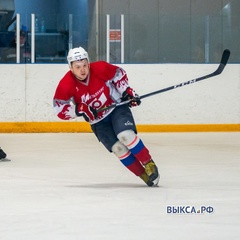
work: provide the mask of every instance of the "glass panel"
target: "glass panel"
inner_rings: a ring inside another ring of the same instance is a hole
[[[107,60],[106,51],[106,32],[107,28],[106,23],[106,11],[110,16],[110,24],[111,34],[123,34],[120,30],[121,26],[120,15],[124,15],[124,63],[219,63],[222,52],[225,48],[229,48],[232,53],[229,62],[240,63],[240,30],[239,26],[240,18],[240,0],[229,1],[225,0],[207,1],[205,0],[201,1],[183,0],[175,1],[175,5],[169,4],[169,0],[155,0],[150,3],[142,0],[125,0],[121,2],[117,1],[118,11],[122,14],[116,14],[115,4],[115,0],[102,0],[98,11],[92,0],[91,11],[81,14],[71,14],[67,13],[57,14],[36,14],[38,23],[36,27],[35,46],[35,63],[66,63],[66,58],[69,48],[81,46],[85,48],[89,53],[90,61],[103,60]],[[0,28],[0,62],[5,63],[16,62],[16,49],[12,44],[15,40],[15,22],[7,29]],[[121,63],[121,42],[117,39],[112,38],[110,44],[110,63]],[[21,28],[27,35],[26,41],[28,45],[27,51],[28,53],[31,45],[31,14],[21,14]],[[20,58],[22,63],[29,63],[31,60],[27,54],[24,58]],[[0,12],[0,17],[4,14]],[[96,12],[100,12],[97,16]]]
[[[86,28],[87,24],[87,15],[71,15],[67,14],[49,15],[43,15],[37,14],[35,17],[35,63],[67,63],[66,59],[69,47],[74,46],[81,46],[87,49],[88,47],[88,29]],[[14,30],[0,32],[0,39],[1,43],[0,48],[1,63],[16,63],[16,51],[15,36],[16,22],[14,22],[12,28]],[[30,16],[25,17],[21,15],[21,36],[24,35],[26,42],[21,42],[21,53],[20,51],[21,59],[21,63],[31,63],[31,21]],[[80,21],[84,24],[79,24]],[[71,33],[71,36],[68,34]]]
[[[63,16],[59,15],[39,15],[39,14],[35,16],[35,63],[62,63],[66,62],[66,57],[68,50],[68,43],[69,35],[68,28],[69,24],[68,19],[68,15]],[[29,40],[31,43],[31,33],[29,33]]]
[[[239,45],[240,31],[239,27],[240,17],[240,1],[236,0],[230,2],[221,0],[212,2],[200,1],[195,1],[185,0],[186,8],[180,8],[183,1],[179,1],[179,6],[168,4],[166,0],[152,1],[150,6],[142,5],[133,0],[128,2],[129,10],[130,14],[124,14],[125,19],[124,48],[125,63],[219,63],[223,49],[229,48],[232,53],[229,62],[240,62],[240,49]],[[101,35],[99,35],[99,59],[106,60],[106,15],[100,15],[99,19],[99,23]],[[115,63],[119,62],[119,43],[110,43],[110,62]],[[121,16],[119,15],[110,14],[111,21],[110,28],[114,28],[119,27],[115,20]],[[130,13],[139,10],[138,14]],[[106,0],[106,4],[111,4],[111,2]],[[105,9],[104,3],[101,9]],[[137,5],[138,9],[133,10]],[[109,5],[106,9],[110,9]]]
[[[16,25],[16,15],[15,17],[14,17],[7,23],[8,27],[0,32],[0,62],[3,63],[16,63],[16,37],[15,33]],[[26,15],[21,15],[20,18],[20,24],[21,28],[20,37],[20,62],[23,63],[30,63],[31,61],[31,50],[30,43],[28,37],[28,30],[25,24],[21,24],[24,22],[29,20]]]

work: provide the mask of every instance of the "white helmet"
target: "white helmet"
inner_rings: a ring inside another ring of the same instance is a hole
[[[88,54],[85,50],[84,48],[80,47],[76,48],[74,48],[69,50],[67,58],[68,63],[71,68],[71,63],[75,61],[79,61],[83,59],[87,59],[89,63],[89,59]]]

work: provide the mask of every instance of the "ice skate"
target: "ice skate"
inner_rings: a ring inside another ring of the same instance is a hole
[[[150,187],[153,186],[154,183],[151,181],[149,181],[149,177],[145,171],[141,176],[140,174],[140,178]]]
[[[0,159],[2,159],[6,158],[7,155],[6,154],[1,148],[0,146]]]
[[[146,164],[145,165],[145,171],[147,174],[149,178],[149,182],[152,182],[154,186],[155,185],[159,185],[158,184],[160,177],[159,172],[158,174],[158,169],[156,165],[153,160],[151,160]]]

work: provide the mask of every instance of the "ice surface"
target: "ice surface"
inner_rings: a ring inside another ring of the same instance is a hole
[[[0,161],[0,240],[100,240],[162,240],[214,240],[239,239],[240,229],[240,132],[235,133],[139,133],[140,137],[149,149],[154,160],[157,164],[161,175],[159,187],[149,188],[142,181],[127,170],[123,166],[114,155],[109,153],[96,139],[92,133],[59,134],[0,134],[0,145],[12,161]],[[200,214],[190,213],[171,214],[166,211],[168,206],[183,207],[188,206],[197,210],[202,206],[211,206],[215,212]]]

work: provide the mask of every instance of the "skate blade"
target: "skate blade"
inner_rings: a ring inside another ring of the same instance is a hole
[[[158,186],[159,181],[160,179],[160,175],[158,173],[158,177],[154,180],[151,182],[153,182],[153,186]]]

